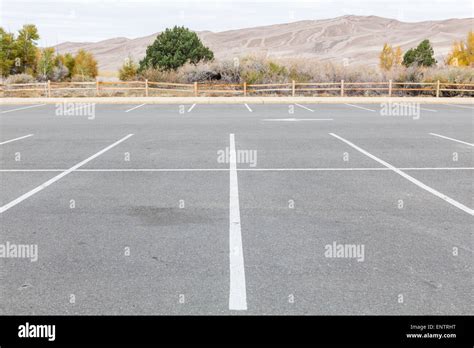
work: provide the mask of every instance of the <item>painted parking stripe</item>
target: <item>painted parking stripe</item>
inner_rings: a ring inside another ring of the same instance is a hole
[[[127,113],[139,108],[144,106],[147,104],[145,103],[140,105],[139,105],[125,111]]]
[[[367,108],[357,105],[350,104],[347,103],[343,105],[351,106],[357,108],[362,109],[367,111],[376,112],[376,110],[371,109]]]
[[[0,145],[2,145],[13,142],[19,140],[27,138],[33,136],[33,134],[30,134],[20,137],[12,139],[2,142],[0,142]]]
[[[3,113],[7,113],[23,110],[33,108],[44,106],[47,104],[39,104],[41,105],[36,105],[24,107],[14,109],[10,110],[5,110],[0,112],[0,113],[5,114]]]
[[[292,122],[309,121],[332,121],[334,120],[329,118],[313,119],[301,119],[291,118],[288,118],[284,119],[265,119],[262,121],[269,122]]]
[[[452,138],[438,134],[434,133],[428,133],[431,135],[442,138],[456,142],[464,144],[469,146],[474,147],[474,144],[472,143],[465,142],[457,139]]]
[[[395,105],[397,104],[401,105],[403,107],[408,107],[415,110],[419,108],[420,110],[432,112],[438,112],[437,110],[426,108],[418,106],[418,107],[413,105],[409,103],[402,102],[400,103],[391,103]]]
[[[193,104],[188,110],[188,113],[192,111],[196,105],[197,104]]]
[[[474,110],[474,107],[462,105],[448,104],[443,104],[443,105],[456,107],[461,108],[467,109]]]
[[[438,110],[425,108],[424,107],[420,107],[420,110],[432,112],[438,112]]]
[[[373,155],[349,141],[333,133],[328,133],[332,136],[342,141],[353,148],[370,158],[374,160],[398,174],[421,188],[438,197],[449,203],[459,209],[471,215],[474,215],[474,210],[453,199],[434,189],[425,184],[392,165]]]
[[[245,104],[245,105],[249,112],[253,112],[253,111],[248,104]]]
[[[49,186],[84,165],[121,143],[134,135],[129,133],[128,135],[119,140],[86,159],[45,182],[39,186],[33,189],[12,201],[0,207],[0,213],[4,213],[4,212],[25,200]]]
[[[297,106],[306,110],[311,111],[309,112],[313,112],[315,111],[303,105],[299,104],[294,104]]]
[[[230,272],[229,310],[247,310],[246,287],[244,264],[241,229],[238,184],[236,158],[235,141],[234,134],[230,134],[230,151],[229,160],[230,164],[229,187],[229,250]]]

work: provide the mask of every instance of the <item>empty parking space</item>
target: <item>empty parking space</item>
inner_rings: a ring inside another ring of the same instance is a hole
[[[242,224],[246,260],[249,307],[260,313],[277,314],[287,313],[324,314],[374,314],[461,313],[469,302],[466,296],[469,287],[470,231],[470,216],[449,207],[429,194],[418,189],[390,172],[359,173],[355,172],[281,173],[261,174],[245,172],[240,174]],[[334,245],[352,245],[364,247],[362,253],[348,257],[325,254]],[[451,252],[454,246],[463,246],[463,259],[453,256]],[[405,301],[402,305],[396,301],[399,294],[404,295]]]
[[[196,104],[159,105],[137,104],[81,106],[68,115],[60,105],[2,107],[0,118],[1,242],[38,244],[38,260],[2,259],[3,266],[0,311],[4,314],[355,314],[469,314],[472,279],[472,150],[472,110],[451,105],[423,105],[419,115],[392,116],[381,113],[382,105],[366,104],[246,104],[224,105]]]
[[[32,264],[9,262],[5,287],[7,302],[2,302],[8,313],[27,313],[32,307],[37,314],[132,314],[138,312],[145,314],[221,313],[228,310],[227,289],[229,283],[228,266],[228,181],[226,176],[209,173],[106,173],[75,173],[15,208],[2,215],[2,237],[9,241],[37,243],[40,251],[39,261]],[[69,303],[70,293],[76,296],[76,304]],[[24,284],[28,284],[26,288],[19,291]]]

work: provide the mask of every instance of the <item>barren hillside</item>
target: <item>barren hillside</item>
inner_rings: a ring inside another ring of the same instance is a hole
[[[440,21],[429,21],[414,23],[406,23],[395,20],[373,16],[345,16],[332,19],[300,21],[291,23],[234,30],[216,33],[207,31],[197,33],[205,44],[212,49],[218,59],[239,57],[251,54],[266,55],[270,57],[288,57],[309,58],[342,62],[344,58],[351,64],[377,64],[378,56],[384,42],[399,45],[405,50],[418,44],[422,39],[429,38],[433,44],[438,61],[442,61],[451,47],[453,41],[464,39],[468,31],[473,29],[474,19],[452,19]],[[134,39],[116,38],[93,43],[78,43],[66,42],[56,46],[59,52],[76,52],[80,47],[90,51],[98,58],[100,71],[115,71],[120,67],[124,59],[129,55],[138,60],[144,56],[147,46],[152,43],[158,33],[148,36]]]

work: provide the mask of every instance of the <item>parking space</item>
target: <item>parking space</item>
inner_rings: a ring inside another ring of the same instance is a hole
[[[260,313],[277,314],[287,313],[300,314],[412,314],[467,313],[470,300],[465,296],[469,291],[470,284],[468,263],[472,256],[470,244],[472,218],[463,212],[446,206],[445,202],[425,192],[420,192],[407,181],[388,172],[368,172],[256,173],[244,172],[239,174],[241,192],[240,197],[248,280],[249,307]],[[334,244],[364,246],[363,252],[352,257],[328,257],[326,253]],[[462,257],[453,257],[451,249],[457,246],[463,248]],[[404,303],[398,303],[399,294],[404,296]]]
[[[228,183],[225,176],[215,174],[159,173],[76,173],[56,183],[55,187],[29,199],[2,216],[3,237],[10,241],[38,244],[40,261],[33,263],[8,261],[5,265],[9,271],[4,302],[10,312],[26,314],[32,307],[38,314],[150,314],[154,313],[171,314],[187,313],[198,314],[223,312],[227,305],[228,264],[227,253],[228,205],[226,191]],[[68,303],[71,293],[76,299],[74,304]]]

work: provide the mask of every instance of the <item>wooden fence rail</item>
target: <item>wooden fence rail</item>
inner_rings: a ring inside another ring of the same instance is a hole
[[[47,97],[101,96],[197,96],[234,96],[238,95],[249,96],[277,95],[292,96],[338,95],[342,96],[353,95],[361,95],[365,96],[376,95],[394,96],[429,94],[437,97],[444,96],[474,96],[474,83],[465,84],[443,83],[439,81],[431,82],[396,82],[392,81],[382,82],[347,82],[343,80],[339,82],[310,82],[300,83],[293,81],[288,83],[258,84],[249,84],[245,82],[241,84],[205,83],[196,83],[189,84],[161,82],[146,81],[105,81],[83,82],[55,82],[12,84],[0,84],[0,92],[3,97],[14,96],[28,97],[33,95]]]

